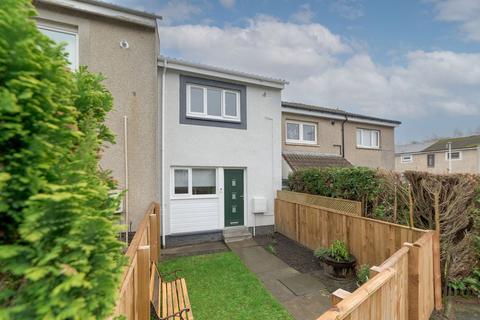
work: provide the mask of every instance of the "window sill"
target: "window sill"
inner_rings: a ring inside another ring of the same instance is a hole
[[[170,197],[170,200],[186,200],[205,199],[214,199],[219,198],[218,194],[213,194],[211,195],[186,195],[184,196],[178,195]]]
[[[356,148],[359,149],[370,150],[374,150],[381,151],[381,148],[379,147],[374,147],[358,146],[357,144]]]
[[[285,144],[288,145],[304,146],[308,146],[317,147],[320,145],[316,143],[300,142],[294,142],[286,141]]]
[[[216,122],[237,123],[235,124],[241,123],[241,119],[237,119],[219,118],[207,117],[197,116],[188,114],[187,113],[186,118],[191,119],[207,121]]]

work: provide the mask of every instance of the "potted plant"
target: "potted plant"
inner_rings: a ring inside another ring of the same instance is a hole
[[[350,254],[346,245],[343,241],[335,240],[329,248],[321,247],[314,251],[314,256],[318,258],[321,265],[326,267],[326,268],[331,275],[336,278],[345,278],[349,275],[353,275],[354,273],[356,262],[356,258]]]
[[[359,287],[368,281],[370,276],[370,267],[368,264],[364,264],[360,266],[360,267],[357,271],[356,275],[357,281],[356,283],[358,287]]]

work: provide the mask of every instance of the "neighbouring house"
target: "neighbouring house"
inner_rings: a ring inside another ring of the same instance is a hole
[[[156,20],[158,16],[97,1],[87,0],[34,0],[33,2],[39,14],[35,19],[40,30],[55,41],[65,43],[72,69],[76,69],[81,65],[86,65],[90,71],[101,73],[105,76],[105,84],[114,97],[114,108],[106,122],[116,135],[116,144],[107,146],[102,158],[102,167],[111,170],[120,190],[128,189],[122,210],[128,211],[132,229],[135,230],[145,210],[151,201],[159,200],[159,165],[157,153],[157,129],[158,105],[157,60],[159,52],[159,40]]]
[[[286,81],[162,57],[158,61],[161,86],[162,115],[163,171],[162,187],[163,237],[167,245],[181,242],[220,239],[225,228],[233,227],[237,230],[256,228],[257,232],[264,230],[273,230],[275,192],[281,188],[281,93]]]
[[[394,169],[395,160],[394,147],[394,130],[402,122],[346,112],[343,110],[290,102],[282,102],[282,178],[286,179],[289,173],[302,168],[325,167],[363,166],[377,168]]]
[[[447,138],[424,143],[403,145],[396,146],[395,165],[395,169],[400,172],[408,170],[423,171],[434,173],[480,173],[480,135],[464,137]],[[451,154],[449,154],[449,142],[451,145]]]

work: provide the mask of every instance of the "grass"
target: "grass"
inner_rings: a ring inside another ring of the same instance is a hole
[[[248,270],[241,260],[232,252],[221,253],[179,258],[161,263],[160,272],[169,272],[180,269],[179,275],[186,278],[187,286],[194,317],[199,320],[206,319],[292,319],[288,312],[278,303],[264,287],[254,274]]]

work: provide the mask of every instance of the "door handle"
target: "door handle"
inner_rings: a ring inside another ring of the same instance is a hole
[[[241,195],[240,198],[244,198],[244,195]]]

